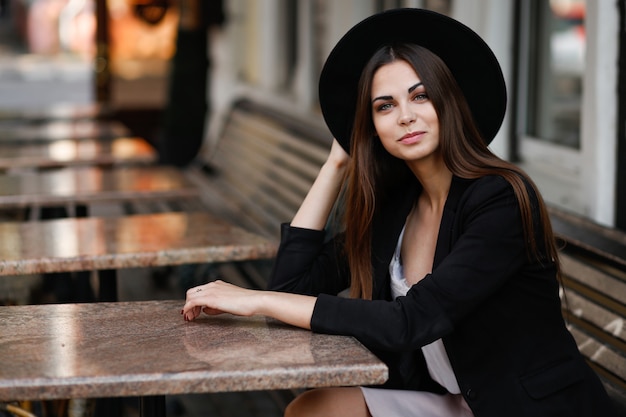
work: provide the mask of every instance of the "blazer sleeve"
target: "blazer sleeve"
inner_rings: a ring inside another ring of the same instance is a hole
[[[316,296],[323,293],[336,295],[349,286],[349,276],[347,264],[341,257],[343,251],[342,234],[326,241],[326,232],[322,231],[293,227],[286,223],[281,226],[281,240],[268,286],[270,290],[303,294]]]
[[[481,302],[495,293],[510,280],[517,276],[528,261],[519,208],[512,187],[501,177],[485,177],[473,183],[462,196],[455,213],[444,213],[444,217],[450,215],[454,218],[451,231],[443,230],[439,233],[458,234],[451,239],[452,245],[447,256],[434,268],[433,272],[413,286],[406,295],[393,301],[375,300],[344,299],[323,295],[318,296],[310,325],[314,331],[333,334],[352,335],[370,348],[399,351],[415,350],[452,332],[456,324],[476,308]]]

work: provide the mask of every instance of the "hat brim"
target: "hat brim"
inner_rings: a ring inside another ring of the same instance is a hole
[[[353,121],[354,121],[358,82],[363,68],[374,53],[383,46],[398,43],[412,43],[425,47],[440,57],[452,72],[467,100],[477,125],[487,144],[491,142],[500,128],[505,114],[507,99],[506,86],[501,68],[493,52],[480,36],[463,24],[449,17],[432,11],[420,9],[393,9],[369,17],[357,24],[342,37],[328,56],[321,73],[319,83],[319,99],[323,117],[331,132],[348,153]]]

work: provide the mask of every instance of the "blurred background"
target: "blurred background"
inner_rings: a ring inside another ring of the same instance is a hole
[[[180,61],[178,68],[188,67],[194,70],[192,75],[200,77],[198,82],[206,82],[206,30],[210,25],[221,23],[223,16],[221,1],[200,2],[196,1],[142,0],[7,0],[2,3],[0,21],[0,108],[9,111],[38,108],[82,106],[96,104],[108,115],[126,124],[132,132],[147,139],[156,146],[162,129],[170,83],[176,87],[176,91],[194,89],[193,96],[204,96],[192,78],[182,86],[169,81],[178,41],[190,46],[189,56]],[[201,124],[191,134],[199,137],[193,151],[197,151],[202,134],[205,109],[197,115]],[[173,93],[176,97],[185,100],[185,94]],[[189,162],[192,156],[186,156],[184,162],[175,161],[182,164]],[[161,149],[163,155],[176,151]],[[198,33],[202,33],[202,40],[198,43]],[[201,47],[197,58],[193,54]]]
[[[499,155],[522,164],[542,187],[549,202],[603,224],[626,228],[626,203],[617,191],[622,188],[624,153],[617,122],[623,99],[617,94],[617,85],[622,69],[616,65],[621,40],[618,23],[622,2],[586,2],[582,0],[349,0],[338,2],[327,0],[2,0],[0,7],[0,111],[33,107],[96,104],[158,148],[162,162],[185,166],[198,158],[209,159],[226,113],[235,99],[249,97],[321,123],[317,101],[317,79],[325,58],[338,38],[352,25],[372,13],[394,7],[421,7],[435,10],[461,20],[484,37],[499,58],[507,79],[510,98],[508,116],[492,147]]]
[[[140,13],[142,1],[108,0],[106,4],[107,19],[99,23],[107,27],[108,36],[103,41],[107,44],[110,63],[108,68],[111,78],[107,91],[99,98],[95,91],[96,72],[104,69],[98,68],[96,35],[98,21],[96,0],[3,0],[0,27],[2,38],[1,52],[2,66],[2,108],[42,107],[62,104],[86,104],[104,100],[117,108],[138,108],[163,107],[166,98],[165,91],[168,64],[175,51],[176,31],[179,19],[177,7],[165,3],[157,10],[163,14],[153,21],[149,20],[149,12]],[[30,93],[39,91],[39,96]]]

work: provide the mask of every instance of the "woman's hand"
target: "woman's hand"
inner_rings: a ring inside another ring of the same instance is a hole
[[[336,167],[341,168],[345,167],[349,161],[350,157],[349,155],[343,148],[336,139],[334,139],[332,144],[331,149],[327,158],[327,163],[331,163]]]
[[[198,317],[202,312],[209,315],[228,313],[241,316],[264,315],[298,327],[310,329],[310,321],[316,301],[315,297],[286,293],[258,290],[253,290],[242,288],[219,280],[210,283],[192,288],[187,291],[186,302],[181,312],[186,321],[191,321]]]
[[[191,321],[198,317],[202,312],[211,315],[226,313],[243,316],[250,316],[256,313],[255,303],[260,299],[258,291],[242,288],[219,280],[203,285],[188,289],[186,296],[186,302],[181,313],[186,321]]]

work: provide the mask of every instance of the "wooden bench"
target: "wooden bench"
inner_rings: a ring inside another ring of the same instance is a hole
[[[290,221],[300,205],[328,154],[332,138],[323,126],[304,119],[299,119],[249,101],[243,100],[234,104],[225,124],[217,146],[207,159],[188,171],[190,180],[199,188],[202,201],[209,210],[247,229],[264,236],[279,239],[280,223]],[[244,280],[252,287],[265,288],[272,261],[220,265],[221,273],[230,276],[234,280]]]
[[[562,242],[561,257],[562,261],[564,290],[563,303],[565,317],[582,353],[586,356],[590,365],[602,379],[621,416],[626,416],[626,234],[597,225],[579,217],[552,209],[551,214],[554,229],[557,236]]]

